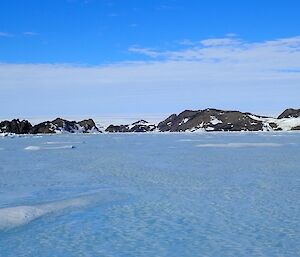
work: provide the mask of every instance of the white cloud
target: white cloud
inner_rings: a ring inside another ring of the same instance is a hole
[[[239,36],[235,33],[228,33],[224,36],[229,37],[236,37]]]
[[[8,33],[4,32],[0,32],[0,37],[13,37],[13,34]]]
[[[200,41],[201,44],[206,47],[223,46],[231,46],[241,44],[240,40],[231,38],[210,38],[212,39],[208,39]]]
[[[158,51],[153,49],[134,46],[129,49],[130,53],[144,55],[154,59],[149,61],[122,62],[116,64],[100,66],[78,66],[69,64],[0,64],[0,102],[8,104],[16,98],[24,97],[19,102],[26,101],[40,107],[32,110],[42,110],[45,102],[45,112],[50,109],[59,111],[66,110],[77,112],[84,108],[91,112],[98,110],[105,112],[120,110],[128,112],[174,112],[186,108],[199,108],[213,107],[229,109],[238,109],[266,114],[277,113],[287,107],[299,107],[300,83],[300,37],[284,38],[270,41],[249,43],[239,39],[210,39],[201,41],[195,46],[187,46],[177,51]],[[19,108],[16,112],[24,110]]]
[[[136,53],[143,54],[149,57],[156,58],[162,58],[166,61],[175,60],[179,62],[186,61],[192,61],[199,65],[214,63],[215,68],[222,63],[223,68],[229,67],[234,67],[245,71],[254,70],[257,72],[264,72],[277,69],[280,70],[300,68],[300,36],[297,37],[279,39],[270,41],[249,43],[237,38],[213,38],[200,41],[198,45],[188,46],[182,49],[175,51],[158,51],[149,48],[135,47],[129,49],[129,51]]]
[[[28,36],[36,36],[40,34],[35,32],[29,31],[25,32],[23,32],[23,35]]]
[[[128,50],[129,52],[134,53],[141,54],[154,58],[158,57],[162,54],[153,49],[140,47],[138,46],[131,46]]]

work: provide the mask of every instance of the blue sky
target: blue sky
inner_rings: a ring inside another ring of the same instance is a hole
[[[287,107],[300,107],[300,22],[299,16],[300,2],[296,0],[277,1],[266,0],[262,1],[214,0],[159,0],[42,0],[2,0],[0,6],[0,101],[9,107],[2,111],[1,116],[6,117],[65,116],[87,115],[91,116],[112,115],[164,115],[186,109],[199,109],[209,107],[236,109],[274,115]]]

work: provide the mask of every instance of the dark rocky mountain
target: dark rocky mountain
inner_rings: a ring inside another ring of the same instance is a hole
[[[144,120],[139,120],[139,121],[132,123],[130,127],[130,132],[150,132],[155,130],[156,129],[156,125],[152,124],[151,124],[148,122]]]
[[[296,109],[288,108],[290,109],[286,109],[283,113],[278,116],[278,119],[287,118],[296,118],[300,117],[300,109]]]
[[[43,122],[36,125],[31,129],[31,133],[33,134],[48,133],[46,134],[57,133],[61,133],[65,132],[72,133],[83,133],[100,132],[96,126],[95,122],[91,119],[85,120],[78,122],[74,121],[70,121],[60,118],[59,118],[54,119],[56,120]]]
[[[31,132],[32,126],[30,122],[26,120],[19,121],[21,120],[18,119],[14,119],[11,121],[6,120],[1,122],[0,123],[0,133],[8,133],[23,134],[27,134]]]
[[[177,115],[173,114],[163,121],[158,124],[158,129],[163,132],[166,131],[175,132],[186,131],[190,131],[192,132],[197,130],[210,131],[258,131],[263,130],[264,126],[264,122],[259,120],[259,116],[256,116],[249,113],[244,113],[237,111],[226,111],[215,109],[205,109],[196,111],[186,110]]]
[[[100,132],[95,123],[93,119],[86,119],[78,122],[79,126],[80,126],[85,130],[83,130],[84,132],[82,133],[95,132]]]
[[[110,125],[104,130],[107,132],[113,133],[120,132],[130,132],[129,129],[129,125]]]
[[[33,127],[31,130],[31,134],[51,134],[56,133],[56,127],[49,121],[45,121],[47,122],[43,122],[38,124],[34,126]]]
[[[150,132],[155,130],[156,129],[156,125],[150,124],[146,121],[144,120],[140,120],[136,122],[135,122],[130,125],[111,125],[104,131],[109,132]]]
[[[145,120],[140,120],[131,124],[119,125],[110,125],[104,130],[109,133],[120,132],[180,132],[211,131],[274,131],[281,130],[285,131],[292,130],[300,130],[300,109],[287,109],[277,118],[266,117],[238,111],[227,111],[209,108],[202,110],[186,110],[178,114],[173,114],[168,117],[157,125],[151,124]],[[43,134],[66,133],[101,133],[92,119],[87,119],[77,122],[59,118],[54,119],[56,120],[42,122],[34,126],[31,125],[29,121],[16,119],[9,121],[7,120],[0,122],[0,133],[4,136],[9,133],[16,134]]]

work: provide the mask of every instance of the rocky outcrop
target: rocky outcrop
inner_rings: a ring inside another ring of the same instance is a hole
[[[151,124],[144,120],[140,120],[138,121],[133,123],[129,125],[111,125],[107,127],[106,132],[150,132],[155,130],[156,129],[156,125]]]
[[[156,125],[152,124],[151,124],[148,122],[144,120],[139,120],[139,121],[132,123],[130,127],[128,128],[130,128],[130,132],[150,132],[155,130],[156,129]]]
[[[34,134],[41,134],[64,133],[64,132],[71,133],[88,133],[99,132],[98,128],[96,126],[95,122],[91,119],[85,120],[78,122],[74,121],[70,121],[60,118],[59,118],[54,119],[56,120],[43,122],[36,125],[31,129],[31,133]]]
[[[214,109],[207,109],[195,111],[187,110],[177,115],[173,114],[163,121],[158,124],[158,129],[163,132],[166,131],[174,132],[189,131],[193,132],[197,130],[210,131],[258,131],[263,130],[265,124],[261,121],[253,118],[254,117],[259,117],[248,113],[244,113],[237,111],[226,111]]]
[[[20,121],[19,119],[15,119],[11,121],[7,120],[0,122],[0,133],[4,135],[5,134],[44,134],[65,133],[63,132],[72,133],[101,133],[92,119],[88,119],[77,122],[75,121],[70,121],[60,118],[58,118],[52,121],[45,121],[34,126],[33,127],[29,121],[25,120]]]
[[[27,134],[31,132],[32,126],[30,122],[26,120],[19,121],[21,120],[17,119],[14,119],[11,121],[6,120],[1,122],[0,123],[0,133],[6,133],[23,134]]]
[[[145,120],[140,120],[131,124],[119,125],[109,125],[104,131],[110,133],[121,132],[135,132],[139,133],[148,132],[184,132],[207,131],[281,131],[300,130],[300,109],[286,109],[278,118],[266,117],[238,111],[227,111],[209,108],[202,110],[186,110],[178,114],[173,114],[168,117],[157,125],[151,124]],[[46,121],[33,126],[26,120],[15,119],[11,121],[7,120],[0,122],[0,135],[3,136],[18,134],[44,134],[67,133],[102,133],[97,127],[95,123],[92,119],[87,119],[77,122],[59,118],[50,121]]]
[[[130,132],[129,129],[129,125],[109,125],[106,129],[105,131],[108,132],[112,133],[121,132]]]
[[[93,119],[85,119],[87,120],[83,120],[78,122],[79,126],[83,128],[83,133],[100,132],[95,123]]]
[[[287,118],[296,118],[300,117],[300,109],[296,109],[288,108],[290,109],[286,109],[283,113],[278,116],[278,119]]]
[[[45,121],[47,122],[43,122],[38,124],[34,126],[33,127],[31,130],[31,134],[51,134],[56,133],[56,127],[49,121]]]
[[[294,127],[290,130],[300,130],[300,126],[295,126],[297,127]]]

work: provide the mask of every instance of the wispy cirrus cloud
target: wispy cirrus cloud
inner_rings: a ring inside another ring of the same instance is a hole
[[[139,54],[145,55],[149,57],[155,58],[160,56],[164,54],[162,53],[150,48],[145,48],[137,46],[131,46],[128,50],[129,52]]]
[[[67,3],[77,3],[88,4],[92,2],[94,0],[66,0]]]
[[[140,55],[143,61],[123,62],[108,65],[94,66],[84,66],[68,64],[0,64],[0,102],[8,104],[16,95],[23,96],[18,100],[26,106],[27,101],[33,104],[32,111],[46,112],[50,109],[59,113],[62,109],[67,112],[79,112],[84,108],[88,112],[101,109],[105,112],[135,112],[137,105],[142,113],[173,112],[188,108],[197,109],[209,107],[214,107],[228,109],[238,109],[265,114],[277,113],[288,107],[299,107],[300,83],[300,36],[259,42],[249,42],[235,37],[213,38],[200,40],[192,45],[178,45],[178,50],[160,50],[132,45],[128,50],[133,55]],[[15,108],[17,112],[24,109],[16,106],[9,110]],[[38,110],[33,106],[41,106]]]
[[[230,38],[226,37],[224,38],[213,38],[202,40],[200,42],[201,45],[205,47],[223,46],[232,46],[237,45],[243,43],[239,40],[234,38]]]
[[[173,4],[169,2],[165,4],[161,4],[156,7],[156,10],[161,11],[176,11],[184,9],[182,8],[184,7],[175,3],[173,3]]]
[[[175,61],[180,62],[187,61],[191,61],[199,65],[210,63],[215,63],[215,65],[220,65],[220,62],[225,67],[236,67],[239,69],[245,69],[245,71],[255,70],[257,72],[278,69],[289,69],[291,70],[300,67],[300,36],[295,37],[278,39],[261,42],[248,42],[238,38],[227,37],[223,38],[211,38],[202,40],[196,43],[187,41],[187,44],[180,44],[183,46],[179,50],[171,51],[157,50],[150,48],[145,48],[137,46],[130,47],[128,51],[134,54],[140,54],[155,59],[159,58],[165,61]]]
[[[28,36],[38,36],[39,34],[40,33],[29,31],[25,31],[27,32],[23,32],[23,35]]]
[[[0,32],[0,37],[13,37],[14,35],[10,33],[4,32]]]
[[[224,36],[229,37],[236,37],[239,36],[235,33],[228,33]]]
[[[0,37],[5,37],[10,38],[14,37],[18,38],[20,36],[38,36],[39,34],[39,33],[31,31],[24,31],[26,32],[14,34],[5,32],[0,32]]]
[[[134,23],[133,23],[129,25],[131,26],[130,27],[134,28],[138,27],[138,24]]]

